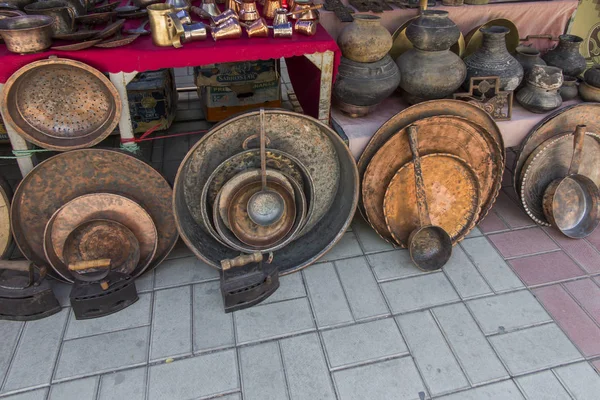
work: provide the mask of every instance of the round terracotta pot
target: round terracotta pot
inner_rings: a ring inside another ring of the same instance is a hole
[[[379,61],[388,53],[392,46],[393,42],[391,34],[380,23],[380,17],[367,14],[356,14],[352,23],[345,27],[339,36],[337,41],[344,57],[352,61],[368,63]]]

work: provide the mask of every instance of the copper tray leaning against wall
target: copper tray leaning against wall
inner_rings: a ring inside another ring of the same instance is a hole
[[[99,192],[113,192],[125,196],[141,205],[151,216],[159,233],[157,252],[148,269],[154,268],[165,259],[176,243],[178,236],[172,209],[172,189],[162,175],[145,162],[125,152],[109,149],[81,149],[57,155],[37,165],[23,180],[15,192],[11,209],[12,228],[15,241],[25,257],[40,265],[47,265],[43,247],[45,227],[55,211],[68,202],[79,196]]]
[[[122,107],[121,99],[114,85],[99,71],[83,63],[73,60],[52,57],[31,63],[21,68],[12,75],[5,84],[2,105],[2,110],[6,120],[24,139],[44,148],[61,151],[92,147],[107,137],[119,123]]]
[[[10,206],[12,194],[10,187],[1,175],[0,177],[0,259],[3,259],[9,256],[10,251],[12,247],[12,240],[10,218]]]

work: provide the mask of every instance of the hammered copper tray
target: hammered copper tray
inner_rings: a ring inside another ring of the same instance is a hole
[[[521,201],[527,214],[538,224],[546,226],[551,226],[543,211],[543,198],[545,190],[553,180],[563,178],[567,176],[573,153],[573,132],[564,132],[563,133],[546,141],[536,148],[530,155],[522,169],[521,178]],[[600,136],[590,132],[586,132],[583,150],[582,160],[580,165],[579,174],[587,177],[593,181],[596,185],[600,185]]]
[[[33,62],[21,68],[11,76],[4,86],[2,108],[3,115],[8,123],[14,127],[17,132],[27,140],[41,147],[61,151],[77,149],[94,146],[107,137],[117,125],[121,116],[122,104],[117,89],[101,72],[83,63],[72,60],[52,57],[49,59]]]
[[[492,206],[500,190],[504,166],[500,147],[486,130],[474,123],[463,118],[452,116],[438,116],[421,119],[411,125],[418,126],[419,136],[419,152],[423,155],[435,153],[446,153],[455,155],[465,160],[472,166],[478,178],[480,188],[481,208],[481,213],[487,212]],[[392,238],[387,228],[384,215],[383,204],[386,189],[397,170],[412,159],[412,155],[409,144],[407,127],[389,139],[379,150],[371,160],[364,174],[361,187],[362,199],[366,218],[375,231],[385,240],[392,242]]]
[[[105,149],[82,149],[59,154],[37,165],[23,180],[16,191],[11,208],[11,216],[15,241],[25,257],[40,265],[47,265],[43,247],[45,227],[54,213],[66,203],[82,195],[100,192],[112,192],[121,194],[141,205],[152,217],[159,235],[156,255],[148,268],[154,268],[164,260],[176,243],[178,236],[172,209],[172,190],[167,181],[149,165],[128,153],[117,150]]]
[[[468,163],[459,157],[449,154],[437,153],[421,156],[421,162],[425,189],[428,207],[432,225],[441,227],[449,234],[453,245],[464,238],[473,228],[476,224],[480,209],[479,186],[476,175]],[[410,234],[421,226],[418,212],[413,161],[409,161],[397,171],[386,190],[383,208],[387,227],[395,242],[403,248],[407,247]]]
[[[0,177],[0,259],[8,258],[11,247],[12,239],[10,220],[10,201],[12,193],[8,184],[1,175]]]
[[[513,170],[513,177],[514,187],[518,197],[520,196],[521,186],[520,179],[523,166],[530,155],[537,147],[547,140],[555,136],[565,132],[573,132],[577,125],[586,125],[587,132],[600,132],[600,103],[582,103],[559,109],[548,115],[535,126],[528,134],[519,147]]]
[[[58,274],[68,281],[72,281],[72,274],[65,268],[61,268],[52,260],[58,260],[64,264],[63,250],[66,238],[76,227],[90,219],[104,219],[119,222],[133,232],[139,242],[140,254],[140,262],[131,275],[136,277],[142,274],[150,264],[155,256],[158,242],[158,234],[151,216],[136,202],[124,196],[110,193],[94,193],[75,198],[63,206],[54,213],[46,227],[44,235],[44,253]]]

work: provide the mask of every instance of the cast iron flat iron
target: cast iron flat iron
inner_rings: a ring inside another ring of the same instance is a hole
[[[70,300],[73,311],[77,320],[97,318],[115,313],[133,304],[139,299],[133,278],[126,274],[111,270],[111,259],[102,259],[90,261],[82,261],[67,266],[76,279],[70,294]]]
[[[253,254],[242,255],[235,258],[221,261],[221,289],[225,311],[227,313],[247,308],[259,303],[267,298],[275,292],[279,287],[279,269],[270,263],[271,253],[266,261],[263,261],[263,254],[258,252]]]
[[[27,321],[40,319],[54,314],[61,310],[60,305],[55,296],[49,284],[45,279],[46,271],[46,267],[41,267],[36,270],[33,264],[27,260],[10,261],[6,260],[0,260],[0,319],[6,320]]]

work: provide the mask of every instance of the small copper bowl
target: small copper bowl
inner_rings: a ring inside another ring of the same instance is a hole
[[[53,18],[41,15],[26,15],[0,20],[0,33],[7,47],[10,52],[23,54],[40,52],[48,49],[51,45]]]

